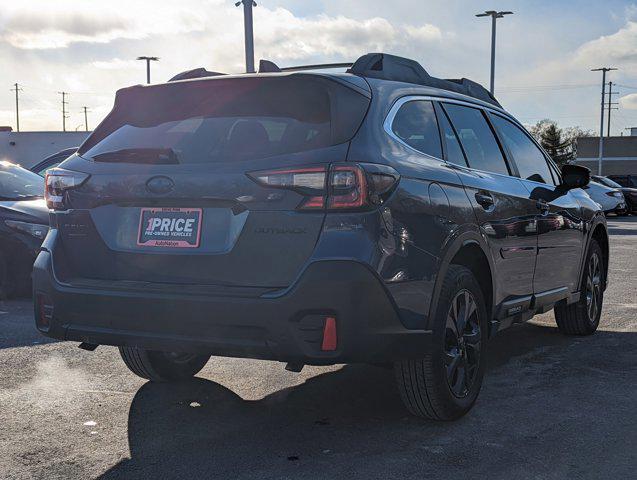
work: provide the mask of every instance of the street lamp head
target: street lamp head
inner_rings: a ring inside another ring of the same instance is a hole
[[[138,59],[137,60],[157,61],[159,61],[159,57],[151,56],[140,56],[136,58]]]
[[[486,12],[480,14],[476,14],[476,17],[486,17],[488,16],[496,18],[502,18],[503,16],[513,14],[513,12],[509,11],[500,11],[500,12],[492,10],[488,10],[490,11],[484,11]]]

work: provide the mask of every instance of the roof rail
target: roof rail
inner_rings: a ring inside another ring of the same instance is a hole
[[[344,68],[348,68],[353,65],[351,62],[339,63],[316,64],[312,65],[306,65],[287,67],[280,67],[270,60],[260,60],[258,73],[273,73],[289,71],[294,71],[317,70],[323,69]]]
[[[451,91],[473,97],[501,108],[500,104],[490,92],[479,84],[466,78],[449,80],[430,76],[422,66],[416,61],[402,57],[381,53],[369,53],[356,60],[348,72],[359,76],[412,83]]]

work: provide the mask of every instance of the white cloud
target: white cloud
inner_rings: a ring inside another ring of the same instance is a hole
[[[437,41],[442,39],[442,31],[437,27],[433,25],[429,24],[424,25],[419,27],[412,26],[410,25],[405,27],[406,33],[413,39],[417,41],[425,41],[423,42]]]
[[[107,43],[117,39],[142,39],[151,35],[184,33],[204,30],[206,26],[196,7],[202,3],[195,0],[183,0],[178,3],[161,4],[151,0],[112,0],[108,2],[61,0],[31,0],[26,4],[21,3],[13,4],[5,3],[0,14],[0,24],[2,28],[0,38],[16,48],[23,49],[51,49],[64,48],[76,42],[99,43]],[[220,4],[220,0],[213,0],[209,5]]]
[[[637,110],[637,93],[632,93],[634,94],[629,94],[624,96],[619,99],[620,107],[621,108],[623,108],[633,110]]]

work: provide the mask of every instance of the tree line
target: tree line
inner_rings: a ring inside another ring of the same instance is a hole
[[[579,127],[572,127],[560,128],[555,121],[548,119],[543,119],[531,127],[527,127],[532,136],[537,140],[558,165],[562,165],[573,161],[577,156],[577,138],[594,136],[593,132],[589,130],[585,130]]]

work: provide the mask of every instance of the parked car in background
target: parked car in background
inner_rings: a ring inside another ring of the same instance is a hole
[[[620,190],[623,194],[626,202],[627,209],[627,213],[637,213],[637,187],[626,187],[607,177],[601,176],[591,176],[592,180],[607,187],[616,189]]]
[[[637,175],[628,174],[626,175],[609,175],[606,177],[624,187],[637,188]]]
[[[73,156],[46,174],[46,194],[53,226],[34,265],[35,323],[44,336],[80,342],[89,351],[102,344],[119,346],[123,361],[133,373],[156,382],[177,381],[193,377],[213,355],[285,361],[289,370],[298,371],[304,366],[362,362],[393,364],[398,390],[411,413],[438,420],[454,420],[469,411],[480,392],[491,335],[554,308],[558,328],[567,335],[589,335],[598,328],[606,282],[609,251],[606,220],[599,206],[581,189],[590,181],[590,170],[576,165],[557,166],[515,118],[505,111],[488,91],[472,81],[433,79],[416,61],[384,54],[367,54],[356,61],[346,73],[284,72],[270,62],[262,62],[259,74],[216,76],[120,89],[113,110]]]
[[[627,213],[627,205],[623,194],[620,189],[609,187],[595,181],[591,181],[584,189],[589,196],[600,205],[605,214],[614,214],[621,215]]]
[[[77,151],[78,147],[73,147],[61,151],[47,157],[43,160],[30,168],[31,171],[43,177],[45,176],[46,170],[55,167],[67,158],[73,154]]]
[[[44,191],[44,181],[40,176],[12,163],[0,162],[0,297],[4,298],[19,294],[30,292],[31,274],[33,263],[43,240],[48,232],[49,212],[43,197]]]

